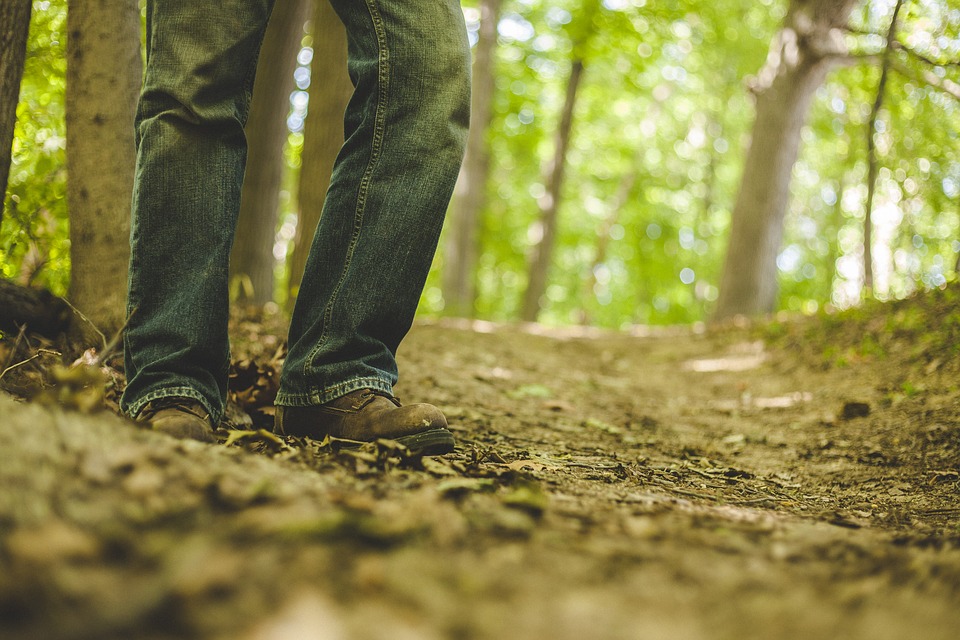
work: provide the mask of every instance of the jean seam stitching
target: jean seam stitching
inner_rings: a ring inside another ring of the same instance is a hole
[[[185,386],[178,386],[160,389],[147,393],[136,402],[131,404],[125,413],[129,416],[133,418],[138,415],[149,402],[163,398],[172,397],[183,397],[195,400],[201,404],[214,421],[218,422],[222,414],[211,411],[209,404],[202,394],[191,387]]]
[[[304,363],[304,376],[309,377],[310,370],[314,368],[314,361],[328,339],[334,306],[347,275],[360,234],[367,200],[367,195],[373,174],[379,161],[382,149],[389,93],[389,52],[383,20],[375,0],[365,0],[365,5],[369,13],[377,41],[378,53],[377,105],[374,120],[374,130],[370,150],[370,157],[358,188],[353,231],[344,262],[342,272],[324,311],[322,322],[323,329],[316,345]]]
[[[281,406],[312,406],[318,404],[324,404],[353,391],[364,388],[371,388],[392,393],[392,385],[387,381],[377,377],[361,376],[345,381],[324,389],[322,393],[314,391],[303,394],[299,393],[289,394],[280,394],[275,402]]]

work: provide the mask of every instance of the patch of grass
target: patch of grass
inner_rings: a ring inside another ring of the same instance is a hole
[[[887,302],[870,300],[857,307],[840,312],[821,312],[813,317],[798,317],[784,321],[782,318],[757,326],[754,334],[770,347],[792,358],[800,358],[820,367],[847,367],[865,360],[890,360],[923,366],[934,360],[954,363],[960,355],[960,283],[953,283],[949,287],[920,292],[906,299]]]
[[[903,394],[907,397],[913,397],[923,392],[925,388],[923,384],[915,384],[909,381],[905,381],[901,386],[901,390]]]

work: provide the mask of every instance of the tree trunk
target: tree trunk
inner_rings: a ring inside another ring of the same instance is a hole
[[[868,297],[872,297],[874,286],[873,257],[873,228],[872,217],[877,177],[879,170],[879,163],[877,155],[875,138],[877,121],[883,102],[886,85],[890,67],[890,60],[897,27],[898,16],[904,0],[897,0],[888,31],[886,45],[882,58],[881,73],[878,85],[876,97],[872,108],[867,128],[867,144],[868,166],[867,198],[863,231],[863,294]]]
[[[540,212],[540,241],[533,246],[528,264],[528,285],[524,296],[521,319],[530,322],[536,321],[541,307],[541,299],[545,292],[557,231],[557,218],[567,153],[571,136],[574,110],[584,67],[582,60],[578,59],[573,61],[560,121],[556,135],[554,155],[546,170],[547,193],[538,201]]]
[[[44,289],[37,289],[16,284],[0,277],[0,331],[17,332],[24,326],[27,333],[35,333],[54,338],[67,329],[72,313],[64,301]]]
[[[134,117],[141,79],[140,16],[137,0],[69,0],[68,5],[67,28],[68,32],[66,107],[68,185],[67,190],[71,243],[71,280],[68,298],[103,333],[113,333],[123,327],[129,254],[130,212],[135,160]]]
[[[777,292],[777,272],[776,259],[782,240],[784,218],[788,202],[792,170],[798,154],[801,134],[812,98],[833,65],[833,59],[844,51],[839,29],[846,24],[856,0],[792,0],[782,28],[773,40],[766,64],[759,74],[756,87],[756,115],[739,194],[734,207],[729,242],[715,319],[729,318],[738,314],[755,315],[774,310]]]
[[[302,278],[313,235],[319,221],[334,162],[344,140],[343,116],[353,88],[347,72],[347,54],[346,31],[327,0],[315,0],[314,17],[314,54],[311,66],[311,83],[310,98],[305,126],[299,189],[299,214],[293,251],[290,258],[290,271],[288,304],[292,307]]]
[[[464,161],[454,194],[449,221],[449,233],[444,252],[443,286],[445,311],[451,315],[473,317],[476,292],[475,272],[479,246],[480,215],[486,204],[486,186],[488,181],[490,158],[486,138],[492,115],[492,102],[495,89],[494,56],[497,40],[497,28],[502,0],[482,0],[479,38],[476,46],[472,82],[471,124]]]
[[[587,301],[597,296],[596,288],[598,283],[597,272],[606,263],[611,239],[612,230],[618,223],[620,215],[630,196],[639,177],[639,169],[640,165],[639,161],[634,163],[631,169],[622,176],[613,198],[610,202],[607,214],[597,230],[597,241],[594,257],[583,284],[581,301],[583,305],[580,313],[579,323],[586,325],[592,324],[592,320],[586,305]]]
[[[834,182],[833,186],[836,190],[836,201],[831,209],[827,231],[828,251],[825,265],[829,270],[829,287],[827,301],[833,303],[836,286],[839,279],[837,269],[837,262],[841,254],[839,236],[844,223],[843,200],[843,194],[845,190],[845,174],[841,174],[840,180]]]
[[[11,150],[16,119],[16,110],[19,98],[19,91],[24,65],[32,2],[28,0],[5,0],[0,5],[0,224],[2,224],[3,208],[11,161]]]
[[[271,16],[262,45],[249,116],[245,129],[248,143],[248,156],[242,191],[237,233],[231,255],[231,288],[236,291],[238,301],[260,307],[273,299],[275,262],[273,251],[278,214],[280,189],[284,166],[283,152],[288,133],[286,122],[289,110],[290,96],[295,87],[294,77],[297,55],[300,50],[303,26],[309,15],[310,5],[307,0],[278,0]]]

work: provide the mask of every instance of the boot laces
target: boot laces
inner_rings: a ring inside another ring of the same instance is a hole
[[[380,390],[367,388],[362,391],[355,404],[355,409],[360,409],[366,406],[377,397],[383,397],[389,400],[398,407],[402,406],[398,398],[389,393]]]

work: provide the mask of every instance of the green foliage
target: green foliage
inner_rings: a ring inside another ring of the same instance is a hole
[[[769,43],[785,13],[787,2],[768,0],[758,3],[652,3],[641,0],[605,0],[590,22],[592,28],[561,205],[559,241],[541,320],[553,323],[586,322],[613,327],[637,323],[679,323],[705,319],[717,295],[729,221],[754,113],[746,81],[763,66]],[[922,0],[902,12],[898,37],[920,54],[943,62],[938,68],[898,51],[876,135],[882,163],[874,212],[878,298],[902,298],[918,288],[937,287],[952,278],[959,246],[960,174],[957,101],[918,79],[931,76],[958,81],[960,11],[943,0]],[[494,119],[489,135],[494,164],[483,233],[477,308],[481,317],[506,321],[516,317],[526,281],[526,254],[535,237],[536,199],[544,194],[541,168],[553,152],[553,134],[575,45],[572,33],[586,0],[507,0],[501,17]],[[864,62],[839,68],[816,94],[795,175],[779,267],[782,309],[811,313],[825,306],[849,307],[861,301],[862,237],[866,191],[866,125],[880,73],[876,62],[864,57]],[[847,36],[854,55],[881,53],[894,2],[870,0],[859,6],[852,27],[875,35]],[[432,274],[424,306],[429,312],[443,309],[437,274]],[[598,235],[610,237],[607,254],[597,261]]]
[[[770,42],[786,11],[788,0],[763,0],[753,3],[627,0],[504,0],[499,29],[493,123],[487,134],[492,152],[492,171],[480,242],[478,316],[494,320],[516,319],[527,280],[527,254],[537,235],[538,199],[545,195],[544,167],[553,155],[555,131],[573,58],[582,58],[585,65],[561,201],[558,241],[541,319],[550,323],[584,322],[613,328],[639,323],[683,323],[706,319],[716,301],[730,218],[753,118],[748,79],[762,67]],[[875,136],[881,164],[875,202],[877,298],[894,299],[953,280],[960,243],[960,102],[930,83],[956,87],[960,79],[960,9],[947,0],[915,0],[904,5],[897,36],[914,54],[897,50]],[[816,94],[796,167],[780,260],[781,308],[808,313],[861,302],[862,235],[866,194],[866,128],[880,73],[874,57],[838,68]],[[65,83],[65,0],[35,1],[0,242],[2,276],[27,278],[64,293],[69,274],[63,98]],[[873,57],[883,52],[893,0],[864,0],[855,12],[847,42],[853,54]],[[290,135],[284,193],[294,193],[303,134]],[[424,293],[422,309],[429,314],[443,311],[438,259]],[[296,219],[294,203],[287,195],[279,240],[289,242]],[[466,6],[469,27],[476,29],[476,0]],[[607,239],[605,254],[597,255],[601,236]]]
[[[878,150],[880,166],[873,216],[874,241],[875,293],[880,300],[903,298],[919,289],[939,287],[954,278],[960,235],[960,102],[926,83],[924,77],[958,79],[957,67],[947,65],[960,59],[960,10],[940,0],[905,3],[896,37],[922,56],[944,63],[938,67],[901,52],[895,54],[874,139]],[[786,309],[812,311],[825,303],[844,308],[858,303],[861,297],[862,247],[867,175],[867,123],[881,73],[877,64],[861,64],[837,70],[817,94],[800,160],[797,164],[781,271],[782,303]],[[848,36],[848,44],[853,54],[876,55],[883,51],[894,2],[865,2],[854,15],[853,29],[877,35]]]
[[[757,336],[783,352],[826,368],[833,367],[843,368],[870,361],[889,361],[891,367],[907,367],[914,376],[924,376],[943,367],[955,369],[960,349],[960,283],[953,283],[940,288],[916,293],[904,299],[889,301],[872,300],[841,312],[820,312],[807,321],[763,323],[757,327]],[[899,391],[908,396],[921,390],[921,383],[906,381]]]
[[[24,75],[21,87],[7,196],[4,203],[4,218],[0,232],[1,276],[8,278],[32,278],[35,282],[61,294],[65,292],[69,275],[69,246],[65,191],[66,187],[64,101],[66,64],[65,47],[66,0],[34,2]]]
[[[542,319],[553,323],[586,322],[615,327],[631,323],[680,323],[703,318],[716,298],[729,215],[751,119],[751,108],[740,79],[761,66],[769,40],[784,10],[768,3],[717,7],[694,2],[653,3],[606,0],[584,27],[582,1],[548,2],[521,0],[505,4],[500,24],[493,121],[489,135],[493,165],[480,260],[478,311],[481,317],[504,320],[516,317],[526,282],[526,254],[536,234],[537,200],[545,194],[542,168],[553,154],[553,139],[574,50],[584,57],[585,73],[577,109],[562,198],[558,244]],[[610,236],[607,255],[597,256],[598,235]],[[441,298],[428,287],[424,302],[429,310]],[[735,30],[731,23],[750,27]]]

